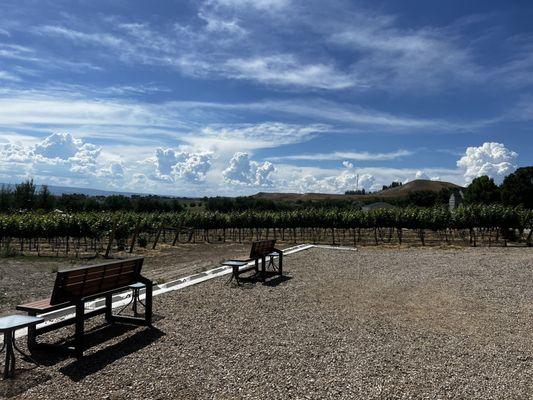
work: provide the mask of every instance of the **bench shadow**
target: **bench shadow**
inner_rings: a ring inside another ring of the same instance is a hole
[[[277,277],[268,280],[264,282],[264,286],[276,287],[277,286],[283,283],[292,279],[292,277],[284,275],[282,276],[277,275]]]
[[[73,345],[73,337],[71,336],[64,339],[59,340],[53,343],[42,343],[31,353],[31,357],[36,360],[39,365],[48,366],[52,366],[66,359],[74,357],[67,347]],[[105,323],[86,331],[84,337],[85,351],[102,344],[110,340],[115,339],[135,329],[143,329],[139,332],[147,331],[142,327],[129,324],[111,324]],[[153,317],[153,322],[156,322],[164,318],[154,314]]]
[[[284,275],[281,276],[274,272],[267,271],[265,277],[266,278],[263,282],[262,276],[257,274],[239,278],[240,286],[234,284],[234,287],[238,287],[242,289],[252,288],[257,284],[262,284],[265,286],[275,287],[282,283],[292,279],[292,277]]]
[[[161,330],[153,327],[143,329],[128,337],[114,344],[96,352],[85,356],[80,359],[75,360],[69,364],[59,369],[59,371],[67,376],[74,381],[77,382],[97,372],[116,361],[126,356],[136,352],[150,345],[165,335]]]
[[[43,371],[39,370],[32,366],[31,368],[21,367],[17,366],[14,378],[0,381],[0,399],[5,399],[17,396],[36,386],[44,383],[51,379],[51,376]]]

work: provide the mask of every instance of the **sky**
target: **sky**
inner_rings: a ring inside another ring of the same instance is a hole
[[[399,1],[231,0],[161,1],[120,0],[1,0],[0,27],[0,182],[14,183],[31,178],[41,184],[187,196],[244,195],[261,191],[342,193],[354,189],[376,190],[393,181],[428,179],[450,181],[464,186],[480,174],[492,176],[498,184],[519,166],[533,165],[533,1]]]

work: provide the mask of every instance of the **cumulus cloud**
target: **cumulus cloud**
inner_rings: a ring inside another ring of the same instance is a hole
[[[238,152],[237,151],[231,159],[227,168],[223,172],[223,176],[225,181],[230,183],[251,186],[271,186],[273,182],[270,175],[276,170],[273,164],[267,161],[261,163],[251,160],[250,159],[248,153]]]
[[[166,149],[158,148],[155,155],[156,159],[156,170],[158,178],[165,180],[170,180],[171,176],[172,168],[178,161],[176,153],[173,149]]]
[[[299,192],[313,192],[336,193],[343,193],[348,190],[354,190],[358,189],[373,190],[377,189],[375,177],[371,174],[365,173],[359,173],[352,163],[345,161],[342,163],[344,168],[338,174],[324,177],[317,177],[313,175],[305,175],[300,178],[295,179],[294,184]]]
[[[415,179],[429,180],[430,178],[426,173],[420,170],[418,170],[415,175]]]
[[[485,175],[492,177],[497,184],[502,182],[504,177],[515,171],[517,167],[515,163],[518,154],[506,148],[502,143],[487,142],[478,147],[468,147],[464,156],[457,161],[457,166],[464,170],[464,178],[467,183],[471,182],[474,178]]]
[[[19,144],[13,143],[7,143],[5,144],[0,144],[0,160],[4,162],[23,163],[29,161],[33,155],[30,150],[23,146]]]
[[[164,149],[160,148],[156,150],[156,176],[158,179],[171,182],[177,179],[182,179],[188,182],[195,183],[202,182],[206,179],[206,175],[211,167],[212,154],[208,152],[193,153],[185,152],[177,152],[172,149]]]
[[[123,179],[125,174],[123,166],[121,162],[111,162],[108,167],[103,169],[99,171],[98,175],[101,176],[111,178],[114,180],[121,180]]]
[[[195,183],[204,181],[211,166],[211,161],[212,155],[209,153],[180,153],[180,157],[183,161],[178,162],[173,166],[172,171],[177,177],[185,179],[186,181]]]
[[[97,167],[97,160],[101,152],[101,148],[93,144],[85,143],[81,140],[74,137],[68,133],[54,133],[35,145],[33,150],[34,160],[37,164],[41,164],[63,166],[75,174],[88,175],[95,174]]]
[[[33,145],[9,142],[5,144],[0,144],[0,173],[11,179],[25,179],[32,176],[44,181],[64,185],[96,183],[101,185],[112,184],[115,180],[124,178],[124,171],[120,162],[107,163],[100,160],[101,148],[91,143],[87,143],[80,139],[73,136],[69,133],[55,133],[50,135]]]
[[[76,154],[82,145],[82,141],[73,137],[73,136],[68,133],[54,133],[46,138],[35,146],[35,154],[41,155],[47,158],[54,158],[67,159],[76,155]]]

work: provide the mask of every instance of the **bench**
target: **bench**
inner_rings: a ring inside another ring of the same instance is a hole
[[[36,316],[71,307],[75,308],[74,316],[40,327],[33,326],[28,328],[28,348],[32,350],[40,347],[45,349],[51,345],[37,343],[37,337],[42,334],[56,330],[69,325],[75,324],[74,346],[66,349],[75,354],[78,358],[83,355],[84,347],[84,320],[104,313],[107,323],[119,322],[145,326],[151,326],[152,318],[152,295],[153,285],[151,281],[140,274],[144,258],[136,257],[92,266],[86,266],[57,272],[54,287],[50,298],[36,301],[16,306],[17,310],[26,312],[29,316]],[[132,317],[112,314],[112,297],[114,293],[127,290],[129,286],[139,281],[146,286],[145,310],[144,317]],[[85,302],[98,298],[105,298],[105,306],[89,311],[85,311]]]
[[[266,271],[267,267],[272,267],[277,275],[282,276],[283,270],[283,252],[275,247],[276,240],[262,240],[260,241],[253,241],[251,248],[249,258],[245,259],[237,259],[227,260],[222,263],[223,266],[232,266],[232,275],[229,281],[235,279],[238,285],[240,285],[239,275],[242,273],[249,271],[253,269],[258,276],[260,274],[262,282],[265,281],[267,273]],[[275,257],[278,257],[278,266],[275,265]],[[261,259],[261,273],[259,270],[259,262]],[[254,264],[248,265],[250,261],[254,261]],[[268,266],[266,260],[268,256]]]

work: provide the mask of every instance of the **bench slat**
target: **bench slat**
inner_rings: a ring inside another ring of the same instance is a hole
[[[126,286],[139,280],[141,268],[142,268],[143,258],[134,258],[91,266],[83,267],[70,270],[60,271],[57,273],[56,280],[50,303],[53,304],[62,303],[96,295],[99,293],[108,291]]]

